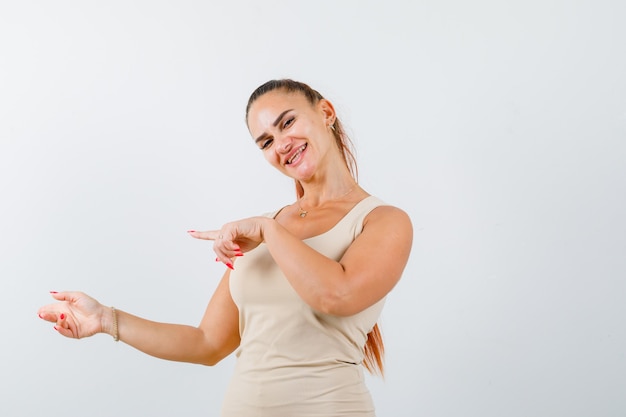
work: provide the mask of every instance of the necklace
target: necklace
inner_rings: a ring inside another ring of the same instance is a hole
[[[299,215],[301,218],[305,218],[308,213],[308,211],[303,209],[301,206],[301,201],[303,200],[304,196],[299,199],[298,199],[297,203],[299,211]],[[355,186],[351,187],[346,193],[334,199],[328,201],[336,201],[341,199],[345,197],[349,194],[354,190]]]

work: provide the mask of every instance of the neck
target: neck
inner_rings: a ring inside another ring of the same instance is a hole
[[[303,194],[299,199],[300,203],[305,202],[308,207],[313,208],[321,205],[327,202],[332,201],[339,200],[349,195],[359,185],[350,177],[350,181],[346,181],[339,184],[329,185],[322,187],[303,186]]]
[[[356,182],[352,178],[351,182],[322,190],[314,194],[316,203],[312,203],[309,198],[312,194],[310,189],[308,194],[305,190],[303,195],[297,202],[298,210],[298,214],[301,218],[305,218],[311,209],[315,210],[321,207],[324,203],[332,201],[339,201],[345,198],[355,190],[358,186]],[[304,203],[306,208],[302,207]]]

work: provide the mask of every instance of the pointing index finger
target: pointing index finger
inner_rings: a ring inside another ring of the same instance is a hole
[[[204,232],[190,230],[192,231],[188,231],[189,235],[197,239],[208,240],[215,240],[219,238],[219,231],[202,231]]]

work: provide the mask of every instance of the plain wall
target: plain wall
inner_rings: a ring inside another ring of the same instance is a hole
[[[51,302],[48,290],[84,290],[104,303],[155,320],[197,325],[224,267],[213,260],[212,245],[191,239],[185,231],[217,228],[227,221],[269,211],[294,201],[293,184],[270,167],[250,140],[244,121],[244,106],[251,91],[270,78],[290,77],[309,83],[334,102],[356,145],[363,188],[410,213],[416,231],[411,259],[399,284],[389,296],[381,321],[387,347],[387,379],[367,378],[380,417],[485,417],[622,416],[626,414],[626,80],[626,4],[622,1],[303,1],[227,1],[176,1],[1,1],[0,8],[0,256],[2,339],[0,362],[0,416],[216,416],[233,366],[232,356],[213,368],[156,360],[102,334],[79,342],[61,337],[35,314],[39,306]]]

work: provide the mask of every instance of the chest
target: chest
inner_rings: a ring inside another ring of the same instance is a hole
[[[303,217],[299,207],[296,205],[289,206],[279,212],[275,219],[277,222],[292,234],[301,240],[305,240],[328,232],[344,218],[350,211],[353,207],[353,203],[342,203],[320,208],[308,210]]]

